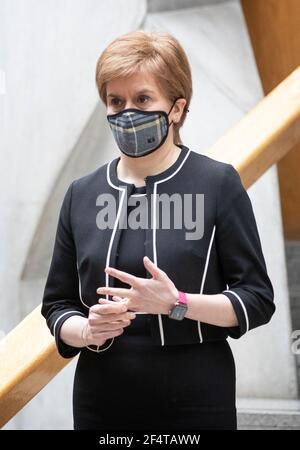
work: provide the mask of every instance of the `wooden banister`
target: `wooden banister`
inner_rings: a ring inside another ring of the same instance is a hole
[[[231,163],[239,172],[246,189],[250,187],[265,171],[280,160],[300,139],[300,66],[294,71],[263,99],[232,128],[209,149],[208,155],[218,160]]]
[[[0,342],[0,425],[1,427],[11,418],[29,401],[70,361],[61,357],[57,352],[54,340],[47,327],[44,319],[41,314],[41,305],[39,305],[4,338]]]
[[[300,68],[297,68],[237,124],[231,129],[209,150],[208,155],[212,158],[230,163],[239,171],[245,188],[249,187],[269,168],[280,160],[300,139]],[[39,306],[4,338],[0,342],[0,426],[2,426],[11,418],[51,380],[70,360],[61,358],[57,353],[54,341],[40,312],[41,306]]]

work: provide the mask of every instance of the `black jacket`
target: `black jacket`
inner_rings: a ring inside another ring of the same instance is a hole
[[[166,273],[178,289],[189,293],[224,294],[230,299],[238,319],[238,326],[228,328],[216,326],[186,318],[181,321],[172,320],[166,315],[151,315],[151,331],[154,344],[163,345],[198,343],[230,337],[238,338],[250,330],[268,322],[275,310],[273,288],[268,275],[250,199],[235,168],[230,164],[220,162],[180,145],[182,151],[175,163],[161,174],[146,177],[146,197],[149,201],[149,216],[153,219],[152,226],[146,230],[145,254]],[[59,336],[60,329],[64,321],[72,315],[88,316],[88,308],[97,302],[99,295],[95,290],[101,286],[114,286],[114,278],[105,274],[104,269],[106,265],[114,267],[121,229],[122,217],[126,216],[127,197],[134,186],[128,183],[124,184],[117,177],[116,168],[118,157],[88,175],[73,181],[66,192],[60,212],[52,259],[43,297],[42,313],[51,332],[55,337],[59,353],[66,358],[74,356],[81,350],[64,343]],[[158,226],[154,219],[157,213],[156,201],[162,193],[173,194],[204,194],[204,231],[201,240],[186,239],[186,227],[177,228],[172,222],[169,230]],[[103,206],[97,206],[97,196],[104,193],[114,196],[118,209],[114,228],[100,229],[96,225],[97,215]],[[102,347],[90,346],[90,350],[101,351],[109,348],[114,339],[108,339]]]

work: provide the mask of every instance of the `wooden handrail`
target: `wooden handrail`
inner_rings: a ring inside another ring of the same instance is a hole
[[[209,156],[217,160],[231,163],[238,170],[246,190],[269,168],[280,160],[300,139],[300,66],[295,70],[264,98],[232,128],[215,143],[209,150]]]
[[[57,352],[54,340],[47,327],[44,319],[41,314],[41,305],[39,305],[4,338],[0,342],[0,428],[11,418],[29,401],[70,361],[61,357]]]
[[[240,173],[244,185],[247,189],[269,168],[280,160],[300,139],[300,68],[297,68],[237,124],[224,135],[209,151],[208,155],[215,159],[231,163]],[[2,426],[11,418],[49,382],[70,360],[61,358],[57,352],[54,341],[40,312],[41,306],[39,306],[30,314],[0,342],[0,426]]]

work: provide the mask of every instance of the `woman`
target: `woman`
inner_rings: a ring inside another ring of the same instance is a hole
[[[177,40],[168,33],[158,32],[147,33],[140,30],[120,37],[106,48],[97,62],[96,81],[100,96],[106,106],[108,123],[120,150],[120,156],[87,175],[74,181],[68,188],[61,208],[52,260],[44,292],[42,312],[55,339],[59,353],[67,359],[80,353],[75,375],[73,395],[74,429],[236,429],[235,381],[235,365],[227,337],[239,338],[249,330],[268,322],[275,310],[272,285],[268,275],[250,200],[234,167],[197,153],[182,144],[179,131],[186,117],[192,94],[191,70],[184,51]]]

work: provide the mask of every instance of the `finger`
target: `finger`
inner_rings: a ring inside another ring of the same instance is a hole
[[[117,278],[123,282],[128,284],[132,286],[135,286],[137,277],[134,276],[128,273],[115,268],[109,267],[104,268],[105,272],[114,277]]]
[[[110,296],[116,295],[121,297],[125,297],[128,296],[130,290],[128,289],[121,288],[103,287],[99,287],[101,288],[97,288],[97,293],[99,294],[108,295],[112,295]]]
[[[106,323],[111,323],[109,322],[132,320],[136,317],[136,313],[128,311],[120,314],[102,314],[104,315],[95,314],[91,316],[91,321],[93,325],[96,324],[96,325]]]
[[[107,302],[110,304],[115,303],[123,304],[127,305],[127,304],[129,300],[129,299],[125,297],[114,296],[112,297],[113,301],[113,303],[110,299],[108,302],[106,299],[106,303]],[[102,305],[101,299],[99,299],[99,303],[101,303]]]
[[[93,305],[90,309],[91,312],[99,315],[112,314],[118,314],[123,313],[127,311],[127,304],[124,302],[117,302],[109,301],[109,303],[103,304],[97,304]],[[102,298],[98,301],[101,302]]]
[[[128,300],[129,299],[125,297],[113,296],[112,299],[117,302],[125,302],[125,304]]]
[[[95,336],[93,336],[91,337],[92,343],[89,345],[103,345],[103,342],[101,341],[115,337],[121,335],[124,331],[124,329],[119,329],[110,332],[106,332],[100,333]]]
[[[111,305],[114,304],[118,303],[119,304],[123,304],[127,306],[127,304],[129,300],[129,299],[125,297],[121,297],[117,296],[115,297],[119,300],[115,301],[110,301],[112,300],[107,301],[107,303]],[[101,299],[99,299],[99,303],[102,304]],[[114,299],[115,296],[111,297]]]
[[[138,311],[138,307],[137,309],[135,305],[134,307],[132,300],[129,300],[129,298],[125,297],[114,296],[112,297],[115,302],[121,304],[125,304],[127,308],[126,311],[130,311],[135,312],[133,311]],[[100,312],[102,311],[98,309],[96,310],[95,310],[97,314],[103,314]],[[105,300],[105,301],[110,304],[113,302]],[[105,299],[99,299],[98,301],[102,303],[102,301],[100,301]],[[115,313],[114,310],[113,313]]]
[[[153,277],[155,279],[161,279],[163,275],[163,271],[158,268],[147,256],[144,256],[143,261],[145,267],[148,271]]]
[[[110,300],[108,300],[103,298],[99,298],[98,301],[98,303],[103,304],[109,304],[111,305],[115,303]],[[117,303],[127,303],[125,302],[129,299],[121,297],[117,297],[117,298],[122,300]]]
[[[110,304],[111,302],[111,301],[105,298],[99,298],[98,301],[99,303],[104,304]]]
[[[117,302],[127,301],[122,297],[116,296],[115,296],[113,296],[112,299]]]
[[[133,304],[132,300],[129,299],[125,297],[125,298],[120,297],[116,296],[111,297],[116,301],[120,303],[125,302],[127,306],[127,311],[138,311],[134,305]]]
[[[130,325],[131,321],[129,320],[125,320],[127,321],[122,321],[107,323],[103,323],[102,322],[101,327],[98,325],[91,325],[90,328],[92,335],[94,335],[94,336],[99,333],[104,332],[114,331],[121,328],[124,328]]]
[[[112,299],[118,303],[122,304],[126,304],[127,308],[127,311],[133,311],[134,309],[133,304],[132,306],[132,301],[131,301],[127,298],[122,298],[117,296],[113,296]]]

